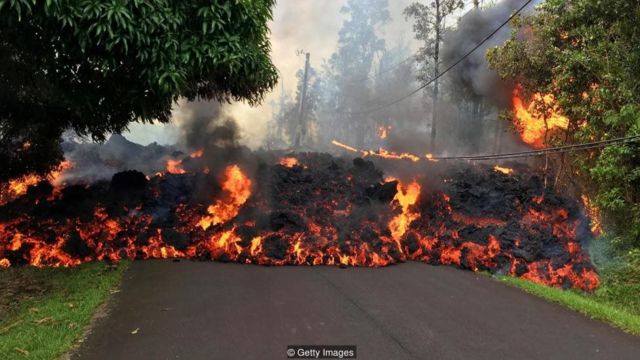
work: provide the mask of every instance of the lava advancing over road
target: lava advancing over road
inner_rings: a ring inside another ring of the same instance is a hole
[[[43,180],[0,208],[0,266],[73,266],[89,261],[160,258],[185,258],[269,265],[300,265],[383,266],[410,260],[457,266],[468,270],[507,274],[550,285],[591,290],[598,286],[598,276],[581,244],[591,239],[590,221],[581,205],[544,189],[541,179],[533,175],[518,175],[499,167],[452,167],[436,179],[417,177],[408,181],[385,178],[372,162],[359,158],[349,161],[324,154],[299,154],[283,158],[262,158],[251,166],[232,162],[216,175],[207,170],[188,172],[172,161],[168,171],[149,177],[135,171],[117,173],[112,180],[85,186],[56,187]],[[195,153],[189,161],[198,161],[200,154]]]

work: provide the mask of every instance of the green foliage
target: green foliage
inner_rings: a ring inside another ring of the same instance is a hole
[[[29,267],[11,268],[0,273],[0,284],[15,281],[30,283],[35,282],[42,285],[43,290],[28,294],[18,300],[18,305],[0,319],[0,353],[3,359],[58,359],[69,350],[82,335],[99,305],[104,303],[121,281],[123,273],[129,266],[130,262],[123,262],[112,268],[108,265],[96,262],[84,264],[75,268],[47,268],[41,269]],[[17,348],[28,351],[28,357],[15,350]]]
[[[340,11],[348,16],[340,28],[337,49],[332,55],[325,67],[326,78],[330,91],[327,107],[338,110],[332,115],[334,124],[330,125],[329,134],[339,129],[350,129],[341,133],[333,134],[338,138],[343,139],[354,138],[355,146],[363,146],[367,131],[371,128],[371,120],[359,113],[372,103],[369,78],[372,72],[375,58],[385,50],[385,41],[375,33],[389,21],[388,0],[348,0]]]
[[[423,43],[416,56],[417,63],[421,65],[418,79],[424,82],[428,81],[434,77],[435,64],[440,62],[440,48],[446,28],[446,18],[456,11],[460,9],[464,8],[464,2],[460,0],[432,0],[428,5],[421,2],[415,2],[409,5],[403,12],[406,18],[412,18],[415,20],[413,27],[415,38]]]
[[[600,272],[601,274],[602,286],[597,290],[596,295],[601,298],[609,302],[631,311],[635,311],[636,314],[640,314],[640,250],[636,249],[629,252],[620,259],[616,260],[602,268]]]
[[[603,298],[597,294],[590,294],[576,291],[553,288],[530,282],[526,279],[503,276],[498,277],[503,282],[520,288],[527,292],[556,303],[560,304],[594,319],[602,320],[633,334],[640,335],[640,313],[638,313],[638,308],[629,308],[621,305],[619,301],[611,302]],[[624,300],[634,301],[630,297]]]
[[[503,46],[490,50],[487,56],[491,65],[501,76],[519,81],[526,95],[537,92],[554,94],[563,112],[571,121],[566,134],[558,134],[557,141],[583,142],[640,135],[640,93],[638,87],[640,76],[640,52],[637,48],[640,38],[640,3],[623,0],[602,1],[580,0],[548,0],[530,17],[516,20],[512,37]],[[570,174],[578,174],[583,184],[595,194],[595,203],[604,211],[607,228],[615,234],[613,242],[620,251],[640,247],[640,142],[608,147],[601,151],[575,153],[572,159],[574,167]]]
[[[130,121],[169,121],[172,103],[180,97],[225,100],[245,100],[252,104],[258,103],[277,80],[277,73],[269,57],[270,48],[267,23],[271,18],[274,0],[155,1],[89,0],[74,1],[58,0],[0,0],[0,159],[5,166],[0,172],[0,180],[29,171],[47,171],[61,156],[58,144],[61,133],[68,128],[102,141],[109,132],[122,132]],[[26,141],[32,144],[28,151],[16,152]]]

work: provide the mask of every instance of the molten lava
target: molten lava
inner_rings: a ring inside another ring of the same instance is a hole
[[[279,164],[286,167],[291,168],[295,166],[299,165],[299,164],[298,160],[294,157],[285,157],[281,159],[280,158]]]
[[[256,167],[252,180],[238,163],[227,166],[219,180],[220,192],[207,187],[197,196],[203,187],[199,180],[215,178],[214,174],[164,174],[149,177],[145,186],[117,188],[120,181],[60,189],[56,197],[40,192],[30,192],[0,207],[0,267],[27,265],[40,266],[74,266],[89,261],[117,261],[121,259],[184,258],[271,265],[384,266],[410,260],[457,266],[464,269],[511,275],[554,286],[594,290],[600,282],[579,237],[590,236],[589,221],[577,203],[543,189],[542,181],[513,173],[496,181],[493,168],[469,167],[443,174],[441,179],[429,179],[429,188],[420,176],[409,182],[383,177],[371,162],[358,158],[351,163],[322,154],[301,154],[295,158],[306,166],[282,166],[276,161]]]
[[[1,206],[25,194],[30,186],[34,186],[43,181],[47,180],[56,188],[64,185],[63,174],[75,165],[70,161],[66,160],[61,162],[58,166],[45,176],[41,176],[36,174],[28,174],[18,178],[10,180],[9,182],[4,184],[0,183],[0,206]]]
[[[238,165],[230,165],[225,170],[225,179],[222,186],[223,190],[227,193],[225,197],[214,204],[209,206],[207,210],[209,214],[201,219],[198,225],[205,230],[210,227],[223,223],[235,217],[238,213],[240,208],[247,200],[251,195],[251,181],[242,171]]]
[[[173,174],[186,174],[187,172],[183,167],[183,160],[168,159],[166,163],[166,172]],[[198,149],[190,154],[188,158],[195,159],[201,158],[204,154],[204,149]],[[205,172],[207,171],[205,167]]]
[[[569,124],[569,119],[561,114],[559,107],[556,102],[555,97],[551,94],[544,95],[539,93],[534,94],[533,99],[526,105],[522,98],[520,87],[515,87],[513,94],[513,108],[516,122],[518,126],[522,140],[535,148],[543,148],[545,144],[547,133],[555,129],[567,129]]]
[[[394,199],[400,206],[402,212],[393,218],[389,223],[389,230],[390,228],[392,238],[397,242],[400,248],[401,248],[400,240],[407,230],[412,222],[419,217],[419,213],[411,209],[412,206],[416,204],[421,191],[420,185],[414,180],[405,187],[399,181],[397,187],[397,192]]]
[[[167,159],[166,171],[171,174],[185,174],[186,172],[182,167],[182,161],[180,160],[169,159],[168,161]]]

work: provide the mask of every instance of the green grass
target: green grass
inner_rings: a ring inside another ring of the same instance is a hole
[[[0,275],[0,284],[14,282],[13,287],[18,293],[17,295],[10,291],[13,299],[4,299],[5,308],[0,310],[0,349],[0,359],[57,359],[70,349],[81,336],[98,306],[102,304],[119,284],[123,273],[128,266],[129,262],[123,262],[114,268],[102,263],[88,263],[75,268],[45,269],[28,268],[28,267],[4,270]],[[41,289],[26,295],[19,293],[35,287]]]
[[[605,321],[630,333],[640,335],[640,309],[635,309],[629,308],[624,304],[635,299],[618,299],[614,302],[605,295],[598,292],[591,294],[576,291],[553,288],[533,283],[523,279],[504,276],[499,276],[498,279],[507,284],[521,288],[525,291],[553,302],[557,303],[584,314],[591,318]],[[606,281],[602,286],[603,290],[608,288]]]

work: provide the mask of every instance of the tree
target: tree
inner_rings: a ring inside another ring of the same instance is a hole
[[[304,67],[296,72],[297,84],[294,98],[290,100],[288,95],[282,94],[280,101],[278,113],[276,114],[273,125],[275,129],[274,133],[271,138],[267,139],[272,146],[280,148],[293,146],[298,131],[300,119],[300,103],[302,99],[303,86],[304,82]],[[318,106],[322,81],[313,67],[309,65],[307,77],[307,86],[304,104],[302,107],[302,120],[305,125],[306,131],[305,137],[312,135],[308,133],[317,118],[316,113]],[[313,139],[309,138],[304,141],[307,146]]]
[[[440,49],[446,27],[446,18],[455,11],[464,7],[463,1],[459,0],[434,0],[428,5],[417,2],[411,4],[404,11],[405,17],[409,18],[411,17],[415,19],[414,30],[416,39],[424,43],[420,49],[416,58],[418,62],[423,64],[417,79],[425,83],[434,78],[435,78],[432,89],[432,116],[430,138],[430,151],[434,152],[436,148],[437,124],[438,117],[437,112],[437,107],[439,91],[439,83]]]
[[[135,0],[129,1],[109,0],[62,1],[0,0],[0,144],[1,180],[28,172],[46,173],[61,159],[60,136],[66,128],[101,142],[110,133],[123,131],[131,121],[169,121],[172,104],[181,96],[189,99],[244,100],[256,105],[277,82],[277,74],[269,56],[270,47],[267,23],[271,18],[274,0],[234,1],[228,0],[206,1]]]
[[[339,32],[338,46],[337,50],[331,57],[326,67],[327,81],[331,81],[333,99],[327,101],[335,106],[333,114],[329,116],[329,121],[324,124],[337,137],[347,141],[352,137],[356,146],[362,146],[364,142],[367,131],[373,131],[367,114],[362,113],[370,103],[370,82],[368,81],[376,55],[380,54],[384,49],[385,45],[384,40],[377,36],[376,31],[389,21],[388,0],[348,0],[340,12],[348,15]]]
[[[550,141],[577,143],[640,135],[640,92],[637,87],[640,76],[640,53],[636,50],[640,35],[640,2],[624,0],[598,1],[584,0],[549,0],[539,7],[535,15],[515,21],[513,35],[504,45],[487,53],[490,64],[503,77],[517,80],[525,95],[537,92],[553,94],[563,112],[570,120],[567,132]],[[640,145],[636,142],[610,146],[604,149],[572,154],[569,163],[574,166],[566,173],[568,178],[574,178],[576,174],[584,187],[595,194],[595,203],[605,212],[607,225],[616,235],[614,242],[620,249],[640,248]]]

